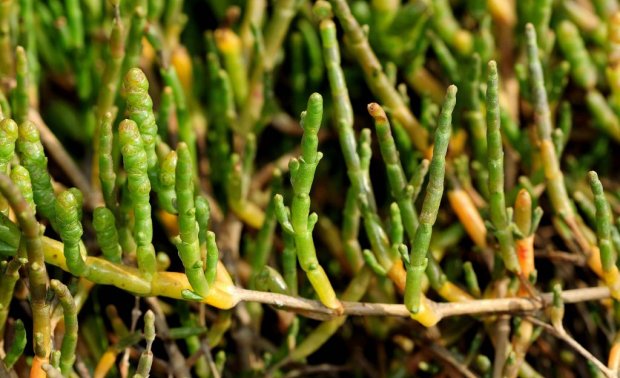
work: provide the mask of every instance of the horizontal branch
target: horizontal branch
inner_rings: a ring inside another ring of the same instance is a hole
[[[184,273],[168,272],[158,272],[151,282],[144,279],[136,268],[112,263],[94,256],[87,256],[87,263],[93,267],[93,275],[86,278],[98,284],[112,285],[140,296],[162,296],[181,299],[185,290],[192,289]],[[319,301],[268,292],[249,290],[234,286],[227,273],[222,273],[208,297],[203,302],[219,308],[231,308],[241,301],[267,304],[308,317],[323,320],[334,318],[338,316],[334,311],[322,305]],[[503,313],[529,313],[551,305],[553,293],[546,293],[534,298],[514,298],[482,299],[463,302],[441,303],[427,300],[426,303],[435,320],[453,316],[468,315],[487,315]],[[344,311],[341,315],[362,316],[383,316],[410,317],[409,311],[401,304],[349,302],[343,303]],[[563,303],[573,303],[600,300],[610,298],[610,293],[608,287],[594,287],[562,291]],[[63,243],[43,236],[42,240],[46,263],[68,270],[63,253]],[[15,250],[0,250],[0,254],[16,255],[19,242],[19,238],[16,228],[4,230],[2,237],[6,238],[6,247],[13,246]]]
[[[515,298],[483,299],[464,302],[446,303],[433,302],[429,300],[429,304],[439,318],[463,315],[489,315],[503,313],[523,313],[536,311],[551,305],[553,293],[546,293],[537,298]],[[236,294],[241,301],[262,303],[272,305],[278,308],[299,313],[305,316],[322,320],[326,320],[337,316],[333,311],[325,307],[318,301],[274,293],[247,290],[238,288]],[[403,304],[366,303],[360,302],[342,302],[344,309],[344,315],[351,316],[384,316],[409,317],[410,313]],[[594,287],[562,291],[562,296],[564,303],[576,303],[580,302],[602,300],[611,297],[608,287]]]

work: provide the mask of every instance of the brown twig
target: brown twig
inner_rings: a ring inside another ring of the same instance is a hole
[[[528,316],[527,320],[543,328],[544,330],[565,342],[585,358],[594,364],[604,374],[608,377],[616,377],[615,372],[610,369],[603,363],[594,356],[563,329],[565,328],[558,329],[534,317]]]
[[[444,303],[428,302],[439,318],[467,315],[488,315],[506,313],[524,313],[533,312],[551,306],[553,293],[544,293],[538,299],[522,298],[483,299],[464,302]],[[322,320],[333,318],[337,316],[333,311],[323,306],[319,301],[273,293],[256,291],[237,288],[235,293],[241,301],[254,302],[269,304],[279,308],[283,308]],[[350,316],[382,316],[409,317],[410,313],[403,304],[396,304],[352,302],[342,302],[344,309],[343,315]],[[562,298],[565,303],[574,303],[601,300],[610,298],[610,293],[608,287],[592,287],[562,291]]]
[[[165,348],[169,358],[171,371],[174,376],[181,377],[189,376],[189,370],[184,364],[185,359],[174,340],[169,338],[169,328],[164,314],[158,302],[158,299],[154,297],[150,297],[145,299],[149,306],[153,311],[155,315],[155,321],[157,332],[157,336],[163,339]]]
[[[212,353],[211,352],[211,348],[208,342],[207,338],[203,338],[200,345],[204,356],[206,357],[211,374],[213,378],[220,378],[220,375],[218,370],[213,359]]]
[[[495,357],[493,367],[493,378],[502,378],[505,364],[509,354],[510,317],[502,314],[494,324],[496,336]]]
[[[431,343],[429,347],[431,353],[435,355],[437,358],[450,365],[463,376],[467,378],[474,378],[477,376],[463,364],[456,359],[449,350],[442,346],[435,343]]]
[[[319,365],[309,366],[305,366],[298,369],[295,369],[287,373],[284,377],[287,378],[293,378],[307,376],[323,376],[328,373],[333,373],[340,372],[351,371],[351,366],[347,365],[340,366],[327,364],[321,364]]]

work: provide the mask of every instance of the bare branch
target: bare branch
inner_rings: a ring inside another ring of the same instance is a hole
[[[515,298],[483,299],[464,302],[440,303],[429,301],[429,305],[440,318],[465,315],[488,315],[506,313],[530,313],[550,306],[552,301],[552,293],[545,293],[539,298]],[[239,288],[235,291],[241,301],[264,303],[283,309],[295,312],[305,316],[322,320],[326,320],[337,316],[333,311],[323,306],[319,301],[273,293],[248,290]],[[370,303],[360,302],[342,302],[345,316],[383,316],[410,317],[410,312],[401,304]],[[609,289],[605,287],[594,287],[569,290],[561,292],[564,303],[573,303],[602,300],[610,297]]]
[[[565,342],[584,357],[595,365],[604,374],[608,377],[616,377],[616,373],[610,369],[603,363],[594,356],[585,348],[580,344],[562,328],[558,329],[540,320],[528,315],[527,320],[543,328],[544,330]]]

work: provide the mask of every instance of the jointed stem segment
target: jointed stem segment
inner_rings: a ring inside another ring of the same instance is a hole
[[[429,182],[419,219],[420,223],[413,240],[410,259],[407,269],[407,276],[405,292],[405,305],[414,314],[421,310],[421,280],[427,265],[427,254],[432,232],[432,228],[437,216],[444,188],[445,160],[451,132],[452,114],[455,105],[457,89],[453,84],[448,88],[445,100],[439,117],[438,126],[435,132],[435,142],[429,172]]]
[[[198,224],[196,220],[196,210],[194,199],[193,171],[189,149],[185,144],[180,143],[177,150],[178,158],[176,170],[176,181],[177,203],[179,215],[179,227],[180,233],[178,241],[176,242],[180,257],[184,265],[186,274],[195,294],[201,297],[207,297],[215,272],[218,257],[216,254],[214,263],[212,254],[208,254],[206,272],[201,255]],[[210,232],[207,236],[207,249],[211,243],[211,250],[214,244],[214,235]]]
[[[363,71],[368,85],[373,93],[385,106],[389,108],[393,116],[408,132],[414,145],[422,152],[426,152],[428,145],[428,132],[420,124],[395,88],[390,83],[382,68],[381,64],[369,44],[366,36],[359,24],[351,12],[346,0],[329,0],[333,7],[334,13],[340,22],[345,33],[349,39],[349,46],[350,50],[359,63]]]
[[[500,254],[505,266],[508,270],[516,273],[520,273],[520,267],[515,249],[512,226],[507,214],[504,191],[504,163],[502,141],[500,127],[499,90],[497,68],[495,61],[491,61],[488,66],[489,72],[488,78],[486,99],[487,109],[487,134],[488,156],[489,187],[490,201],[490,217],[495,229],[495,235],[498,240],[500,247]]]
[[[40,140],[39,133],[34,123],[28,121],[23,123],[19,127],[19,137],[17,141],[17,148],[22,164],[29,172],[32,185],[34,200],[37,206],[37,210],[41,215],[49,220],[53,227],[56,223],[55,208],[55,197],[47,167],[47,160]]]
[[[386,115],[382,108],[376,103],[371,103],[368,107],[368,111],[375,121],[375,126],[382,156],[386,166],[391,192],[399,207],[405,231],[410,240],[413,240],[415,232],[418,226],[418,219],[412,199],[414,190],[413,186],[407,183],[406,179],[395,143],[391,133],[390,126]]]
[[[323,109],[323,101],[321,95],[314,93],[308,100],[307,110],[301,114],[301,125],[304,131],[301,143],[301,155],[299,159],[292,159],[288,165],[291,172],[291,183],[295,194],[292,201],[289,220],[283,205],[281,196],[276,198],[276,206],[281,208],[278,211],[281,224],[294,238],[299,262],[323,304],[329,308],[337,310],[341,310],[341,305],[324,270],[318,261],[312,233],[318,217],[315,213],[310,214],[310,192],[316,168],[322,156],[317,150],[318,146],[318,140],[317,136],[322,119]]]
[[[154,248],[151,243],[153,234],[151,207],[149,200],[151,185],[147,174],[148,168],[147,155],[142,140],[141,135],[135,122],[130,120],[123,120],[119,127],[119,137],[127,179],[127,185],[133,208],[135,221],[134,230],[134,236],[137,246],[137,255],[138,265],[142,273],[147,279],[151,278],[156,269],[156,262]]]
[[[0,173],[0,193],[4,196],[15,213],[21,228],[22,235],[25,239],[25,247],[27,252],[32,314],[33,318],[33,330],[35,357],[33,368],[48,361],[51,350],[50,307],[46,300],[49,280],[46,269],[44,251],[41,239],[39,225],[35,218],[33,211],[20,193],[16,185],[12,183],[9,177]]]
[[[611,211],[603,190],[603,187],[595,171],[588,172],[588,178],[594,198],[596,209],[596,225],[600,257],[603,273],[603,278],[610,290],[612,297],[619,301],[620,298],[620,273],[616,265],[617,257],[611,238],[611,228],[614,227],[611,217]]]

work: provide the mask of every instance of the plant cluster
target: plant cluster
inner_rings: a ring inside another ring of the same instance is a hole
[[[316,0],[234,0],[1,0],[0,17],[0,377],[253,376],[463,376],[468,377],[617,376],[620,369],[620,192],[614,148],[620,141],[620,4],[615,0]]]

